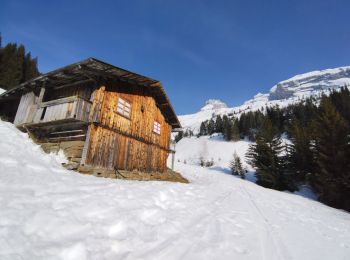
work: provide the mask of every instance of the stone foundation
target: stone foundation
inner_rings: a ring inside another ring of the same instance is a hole
[[[61,149],[68,160],[68,163],[62,165],[66,168],[70,170],[77,170],[80,164],[81,160],[82,153],[84,145],[84,141],[65,141],[67,142],[53,143],[40,143],[41,146],[43,150],[47,153],[58,153],[59,149],[60,151]]]
[[[130,171],[118,170],[118,171],[101,168],[92,167],[84,166],[79,166],[78,171],[84,174],[90,174],[99,177],[113,178],[120,179],[132,180],[147,181],[155,181],[153,180],[161,181],[165,181],[185,183],[189,183],[190,182],[179,173],[168,169],[164,172],[143,172],[135,170],[134,171]]]

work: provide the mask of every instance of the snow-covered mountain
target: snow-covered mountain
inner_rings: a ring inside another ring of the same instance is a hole
[[[179,119],[184,129],[192,129],[195,133],[199,131],[200,123],[213,117],[226,114],[230,116],[239,116],[241,113],[249,111],[255,111],[265,106],[269,107],[277,105],[283,107],[299,102],[304,99],[311,96],[318,96],[322,93],[327,93],[330,89],[334,89],[346,86],[350,86],[350,66],[342,67],[317,71],[301,74],[280,82],[270,89],[269,93],[265,94],[258,93],[251,99],[236,107],[228,108],[227,105],[219,100],[212,99],[208,100],[203,108],[198,113],[179,116]]]

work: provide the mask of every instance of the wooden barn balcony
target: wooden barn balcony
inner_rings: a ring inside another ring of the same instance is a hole
[[[91,107],[91,102],[82,98],[78,96],[70,96],[72,97],[67,97],[31,105],[25,110],[18,114],[14,122],[17,127],[24,128],[29,127],[31,128],[66,124],[69,123],[87,123],[89,120],[89,115]]]

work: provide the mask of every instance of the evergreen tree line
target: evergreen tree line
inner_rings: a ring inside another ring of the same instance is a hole
[[[26,53],[24,45],[19,45],[18,47],[16,43],[9,43],[4,47],[0,49],[0,88],[6,89],[6,90],[18,85],[26,81],[39,75],[40,74],[37,67],[37,58],[32,58],[31,53]]]
[[[235,141],[239,140],[241,138],[240,133],[239,124],[239,120],[235,118],[230,118],[226,115],[220,116],[221,115],[217,116],[215,120],[213,119],[208,120],[201,123],[199,132],[198,136],[206,135],[210,135],[214,133],[222,133],[224,136],[225,140],[230,141],[232,140]]]
[[[331,206],[344,209],[350,211],[350,91],[345,86],[338,91],[334,91],[328,96],[323,96],[318,100],[310,98],[301,103],[291,105],[282,109],[278,107],[266,108],[261,111],[243,113],[239,119],[225,116],[206,121],[201,124],[199,135],[209,135],[215,133],[223,133],[225,140],[238,140],[242,138],[248,138],[256,143],[251,145],[247,155],[248,162],[256,168],[257,184],[273,189],[294,191],[301,183],[308,183],[319,195],[319,200]],[[283,142],[281,137],[284,133],[288,138],[289,142]]]

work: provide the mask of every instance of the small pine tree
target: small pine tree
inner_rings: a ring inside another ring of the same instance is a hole
[[[292,178],[286,178],[285,171],[285,159],[282,155],[283,148],[281,139],[278,134],[278,130],[274,127],[269,119],[266,119],[263,125],[259,130],[256,135],[256,144],[252,144],[249,148],[247,155],[246,155],[251,165],[256,168],[257,185],[258,184],[266,188],[270,188],[278,190],[283,190],[287,189],[292,191],[296,189]]]
[[[232,160],[230,161],[230,165],[231,173],[234,175],[240,176],[243,180],[245,177],[245,171],[242,166],[242,164],[240,158],[237,154],[238,153],[234,152]]]
[[[200,166],[203,167],[204,167],[206,163],[203,157],[200,157],[199,160],[200,162]]]
[[[199,136],[207,135],[208,133],[208,128],[206,122],[202,122],[200,126]]]

